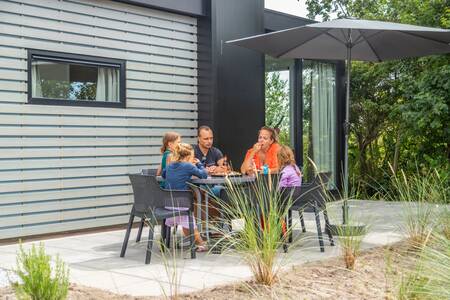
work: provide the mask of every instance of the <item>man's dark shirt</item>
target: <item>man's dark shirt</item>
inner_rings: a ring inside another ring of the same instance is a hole
[[[195,144],[194,146],[193,144],[195,158],[199,159],[199,160],[205,167],[214,166],[218,166],[217,162],[221,159],[223,158],[223,156],[222,152],[218,149],[214,147],[211,147],[208,151],[207,155],[205,156],[200,149],[199,145]]]

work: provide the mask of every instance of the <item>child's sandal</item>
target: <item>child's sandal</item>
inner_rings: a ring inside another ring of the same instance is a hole
[[[198,245],[196,247],[196,252],[207,252],[208,250],[208,248],[205,242],[204,244]]]

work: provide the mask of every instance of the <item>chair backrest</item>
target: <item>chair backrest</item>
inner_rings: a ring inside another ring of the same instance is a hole
[[[172,207],[186,207],[192,209],[193,203],[193,195],[191,191],[175,191],[165,190],[161,188],[157,180],[156,176],[137,174],[130,174],[129,176],[132,186],[134,194],[134,210],[138,213],[148,213],[155,208]]]
[[[329,181],[331,176],[331,172],[318,172],[314,178],[313,182],[314,182],[319,185],[323,185],[325,186],[327,185]]]
[[[283,192],[284,197],[288,197],[292,194],[292,201],[293,205],[298,207],[302,206],[306,206],[312,204],[316,202],[319,208],[324,207],[326,200],[326,184],[328,183],[331,173],[329,172],[321,172],[316,175],[311,183],[304,184],[300,187],[286,188]]]
[[[156,176],[157,172],[157,169],[142,169],[141,174],[144,175]]]
[[[159,207],[163,207],[164,203],[157,193],[154,192],[153,184],[152,183],[155,179],[155,177],[146,175],[138,174],[130,174],[129,176],[131,184],[133,189],[134,197],[134,210],[138,213],[147,213],[151,212],[154,208]]]

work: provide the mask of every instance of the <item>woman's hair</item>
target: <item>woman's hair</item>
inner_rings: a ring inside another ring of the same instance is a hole
[[[181,143],[177,145],[176,146],[174,150],[173,159],[173,160],[178,162],[181,161],[187,157],[192,155],[194,151],[192,146],[189,144],[185,143]]]
[[[285,145],[281,145],[277,154],[278,163],[279,163],[280,170],[289,165],[296,165],[296,163],[293,151],[292,152],[291,148]]]
[[[268,131],[270,134],[270,136],[274,143],[278,143],[278,135],[275,129],[267,126],[263,126],[258,132],[258,136],[262,130]]]
[[[176,132],[168,132],[164,134],[162,142],[161,153],[164,153],[168,148],[168,144],[177,140],[180,136],[181,135]]]

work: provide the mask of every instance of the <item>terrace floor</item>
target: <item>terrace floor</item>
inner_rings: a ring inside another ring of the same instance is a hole
[[[125,230],[121,230],[75,235],[65,237],[43,240],[47,253],[51,255],[59,255],[70,267],[70,281],[74,283],[106,290],[114,293],[138,296],[152,296],[162,295],[164,290],[169,294],[170,284],[169,276],[166,271],[165,264],[160,254],[157,243],[154,243],[151,265],[144,265],[147,231],[144,230],[142,242],[137,243],[133,240],[136,236],[138,229],[133,229],[125,258],[119,258]],[[191,260],[188,252],[178,254],[176,261],[178,271],[181,279],[179,289],[182,294],[219,285],[250,279],[252,273],[240,257],[236,254],[217,254],[197,253],[197,259]],[[351,214],[370,225],[370,231],[364,240],[363,248],[366,249],[396,242],[403,238],[398,228],[401,221],[400,213],[404,204],[378,201],[356,200],[351,202]],[[320,253],[315,228],[314,214],[304,213],[307,233],[301,233],[297,214],[294,214],[294,240],[299,241],[285,254],[280,252],[279,259],[283,260],[283,268],[339,255],[339,247],[331,247],[325,235],[325,253]],[[0,287],[7,285],[11,269],[15,267],[18,244],[0,246]],[[341,204],[334,204],[328,208],[332,222],[340,219]],[[38,244],[39,242],[24,243],[25,249],[33,243]]]

